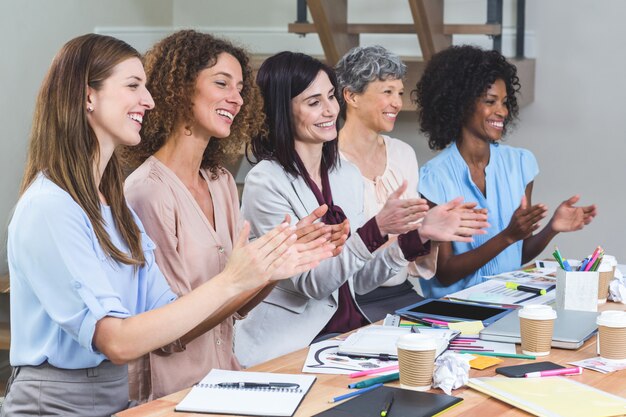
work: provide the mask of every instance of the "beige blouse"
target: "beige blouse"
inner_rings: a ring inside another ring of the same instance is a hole
[[[402,198],[419,198],[418,192],[419,170],[417,160],[413,149],[405,142],[383,135],[387,157],[386,167],[382,175],[377,177],[373,180],[362,176],[364,187],[364,200],[365,218],[370,218],[376,215],[382,209],[389,195],[399,187],[405,179],[409,184]],[[436,271],[436,264],[438,252],[438,245],[433,242],[430,254],[418,258],[385,283],[384,286],[400,285],[406,279],[407,274],[428,279],[433,277]],[[341,157],[349,161],[348,157],[342,153]]]
[[[156,158],[152,156],[128,177],[125,184],[126,198],[141,220],[148,234],[156,244],[156,261],[177,296],[183,296],[222,271],[230,254],[241,225],[238,194],[233,177],[228,173],[220,175],[218,179],[212,181],[210,172],[203,170],[199,171],[207,182],[213,201],[216,228],[214,229],[189,191],[174,173]],[[166,395],[191,386],[201,380],[212,368],[229,369],[241,369],[233,353],[233,328],[235,316],[184,346],[173,344],[149,354],[129,366],[129,380],[131,399],[141,402]]]

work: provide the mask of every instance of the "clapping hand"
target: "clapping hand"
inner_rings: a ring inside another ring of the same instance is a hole
[[[527,199],[525,195],[522,198],[520,205],[513,214],[508,226],[504,231],[510,244],[531,236],[533,232],[539,228],[539,221],[545,217],[547,213],[547,207],[543,204],[539,204],[528,207]]]
[[[404,193],[407,187],[407,181],[405,180],[400,187],[390,194],[384,206],[376,216],[376,220],[380,231],[383,236],[390,234],[401,234],[409,232],[420,227],[417,221],[425,217],[429,208],[426,200],[421,198],[401,199],[402,194]]]
[[[579,230],[590,223],[597,214],[595,205],[580,207],[573,206],[580,200],[580,195],[575,195],[566,200],[561,203],[556,210],[550,222],[550,227],[556,232],[567,232]]]
[[[482,234],[486,233],[485,228],[489,227],[489,223],[487,223],[487,213],[486,209],[475,209],[477,203],[462,203],[463,199],[461,196],[451,201],[431,208],[426,215],[419,229],[420,236],[422,240],[448,241],[471,242],[473,235]]]

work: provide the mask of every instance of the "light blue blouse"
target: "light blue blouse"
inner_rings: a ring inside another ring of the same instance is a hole
[[[134,217],[142,233],[142,244],[147,263],[135,272],[133,266],[118,263],[105,255],[86,214],[70,196],[41,173],[18,201],[8,232],[8,259],[11,281],[11,339],[10,361],[13,366],[38,365],[46,361],[57,368],[72,369],[95,367],[107,358],[95,349],[92,342],[97,321],[106,316],[124,318],[162,306],[176,298],[156,264],[153,252],[155,246],[145,233],[139,219]],[[110,207],[101,206],[105,227],[114,245],[124,252],[129,250],[115,227]]]
[[[419,192],[426,198],[436,204],[441,204],[461,195],[468,202],[477,202],[479,208],[488,208],[488,221],[491,226],[485,235],[476,235],[472,243],[452,242],[453,254],[459,254],[475,249],[499,233],[507,227],[514,212],[519,206],[527,185],[532,182],[539,171],[536,159],[530,151],[501,144],[490,144],[490,161],[485,169],[486,179],[486,197],[472,181],[469,168],[459,152],[455,141],[423,166],[420,171]],[[518,269],[521,265],[523,241],[518,241],[507,248],[477,271],[449,286],[443,286],[436,277],[429,280],[419,279],[425,297],[438,298],[482,282],[482,277]]]

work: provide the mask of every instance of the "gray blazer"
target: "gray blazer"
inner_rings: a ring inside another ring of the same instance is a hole
[[[338,289],[347,280],[352,294],[364,294],[374,289],[394,275],[407,264],[397,243],[392,244],[371,254],[355,230],[365,223],[363,201],[363,183],[359,170],[348,161],[342,160],[340,166],[328,174],[334,203],[341,207],[350,221],[352,232],[340,255],[322,262],[313,270],[280,282],[267,297],[243,320],[236,323],[235,340],[235,353],[241,364],[248,367],[307,346],[326,325],[337,309]],[[290,214],[293,224],[311,212],[320,205],[302,177],[296,178],[285,172],[278,163],[265,160],[256,165],[247,175],[242,200],[242,216],[251,223],[251,238],[261,236],[283,221],[285,214]]]

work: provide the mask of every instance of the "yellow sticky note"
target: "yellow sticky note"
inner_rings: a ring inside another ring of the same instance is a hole
[[[461,331],[461,336],[477,336],[480,331],[484,328],[482,321],[464,321],[462,322],[448,323],[448,328]]]
[[[497,357],[481,356],[476,355],[474,360],[473,358],[469,363],[471,368],[481,370],[485,369],[489,367],[503,362],[503,360]]]

